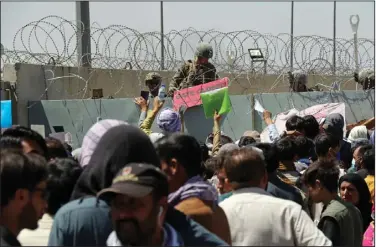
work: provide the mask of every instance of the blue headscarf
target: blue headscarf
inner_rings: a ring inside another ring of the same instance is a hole
[[[163,131],[168,132],[179,132],[181,129],[181,122],[180,118],[179,113],[170,108],[164,108],[160,113],[157,118],[157,124],[159,128]]]

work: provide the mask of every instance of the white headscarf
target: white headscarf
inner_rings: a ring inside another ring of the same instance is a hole
[[[347,139],[349,142],[353,142],[357,139],[368,139],[368,131],[366,127],[366,126],[361,125],[363,126],[357,126],[355,127],[351,130]]]

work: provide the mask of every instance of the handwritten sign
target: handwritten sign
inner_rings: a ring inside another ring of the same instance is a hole
[[[227,77],[223,77],[225,78],[218,79],[218,80],[196,86],[175,91],[173,99],[173,105],[174,109],[178,111],[179,110],[181,106],[185,106],[188,108],[200,105],[202,104],[200,94],[204,92],[210,91],[228,86],[229,80]]]

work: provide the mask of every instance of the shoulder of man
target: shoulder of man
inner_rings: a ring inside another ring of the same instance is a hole
[[[179,71],[183,72],[185,74],[189,73],[190,70],[192,66],[193,62],[192,60],[188,60],[184,62],[179,69]]]

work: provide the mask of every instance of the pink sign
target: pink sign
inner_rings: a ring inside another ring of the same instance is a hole
[[[175,91],[173,99],[173,106],[176,111],[178,111],[179,110],[181,106],[185,106],[188,108],[195,106],[201,105],[202,104],[201,100],[200,93],[210,91],[228,86],[229,80],[227,77],[223,77],[225,78],[218,79],[218,80],[196,86]]]

